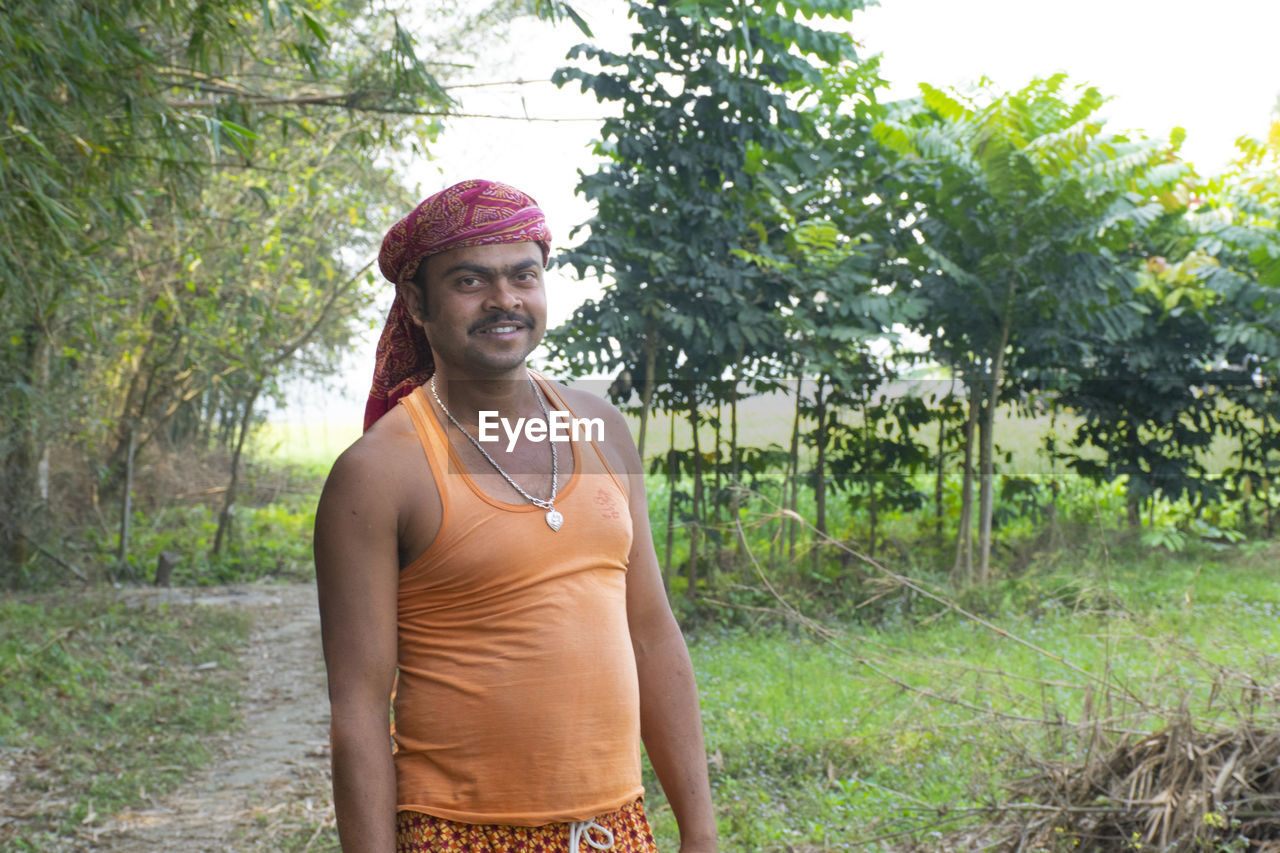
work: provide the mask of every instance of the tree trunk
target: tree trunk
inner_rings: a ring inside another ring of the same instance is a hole
[[[878,518],[877,493],[876,479],[874,475],[869,478],[869,529],[868,556],[872,559],[876,559],[876,553]]]
[[[939,426],[937,446],[934,496],[935,514],[935,537],[940,549],[943,541],[944,502],[946,418],[943,412],[939,412]]]
[[[729,503],[730,522],[735,525],[739,519],[741,497],[740,490],[740,471],[738,441],[738,402],[737,379],[735,375],[731,392],[730,465],[731,493]],[[741,557],[742,549],[741,537],[735,537],[735,565]]]
[[[995,422],[1003,379],[1005,353],[1009,340],[1012,322],[1012,304],[1016,280],[1011,277],[1008,288],[998,344],[990,356],[991,367],[989,391],[984,402],[984,416],[981,434],[980,463],[981,467],[979,521],[979,561],[977,573],[977,582],[985,584],[989,578],[994,494],[994,442]]]
[[[225,495],[213,546],[210,555],[215,558],[219,556],[224,542],[230,533],[233,507],[237,492],[241,458],[251,422],[254,407],[262,386],[259,384],[254,386],[246,402],[238,427],[238,433],[232,457],[230,479]]]
[[[812,563],[815,571],[819,565],[820,540],[827,535],[826,514],[825,453],[828,427],[826,413],[826,400],[824,391],[826,378],[825,374],[818,377],[818,385],[815,396],[817,420],[817,434],[814,487],[815,491],[815,540],[812,552]]]
[[[708,580],[719,568],[723,560],[724,548],[722,507],[723,483],[723,462],[721,452],[722,442],[723,408],[721,402],[717,402],[714,434],[713,471],[713,494],[712,523],[717,534],[713,561],[709,565],[706,573]]]
[[[787,475],[783,485],[785,507],[793,512],[797,512],[798,496],[798,464],[802,390],[803,377],[798,375],[796,386],[796,400],[793,419]],[[800,522],[793,518],[787,519],[788,559],[794,564],[796,544]]]
[[[0,540],[7,569],[15,572],[29,559],[28,543],[33,541],[32,521],[37,518],[42,504],[39,477],[40,462],[46,455],[42,414],[33,401],[42,399],[50,384],[50,354],[45,332],[33,322],[25,328],[21,336],[20,351],[17,355],[24,365],[19,374],[29,390],[24,392],[15,387],[8,388],[5,401],[7,408],[3,422],[8,434],[0,436],[0,446],[6,447],[0,473]]]
[[[1272,480],[1268,474],[1271,452],[1264,447],[1262,451],[1261,468],[1256,489],[1263,506],[1265,522],[1265,539],[1271,539],[1273,535],[1273,510],[1270,492]],[[1275,418],[1268,414],[1262,421],[1261,430],[1275,432],[1277,425]],[[1270,402],[1270,394],[1268,394],[1268,402]]]
[[[676,459],[674,443],[676,415],[674,405],[669,415],[669,437],[667,455],[667,468],[666,472],[668,491],[666,529],[667,538],[662,573],[664,588],[669,590],[673,542],[675,529],[674,510],[676,475]]]
[[[862,464],[868,492],[869,537],[868,542],[868,556],[874,560],[876,555],[876,542],[878,522],[877,487],[879,473],[876,458],[876,425],[871,422],[869,417],[870,407],[870,389],[864,385],[862,397]]]
[[[826,402],[824,390],[825,375],[819,377],[815,398],[817,423],[816,430],[816,454],[814,483],[815,497],[816,531],[824,536],[827,532],[826,520],[825,455],[828,427],[826,415]]]
[[[152,335],[137,358],[135,367],[126,388],[113,435],[112,446],[106,453],[104,490],[110,499],[120,490],[127,456],[146,446],[156,432],[167,421],[167,416],[156,411],[156,403],[169,387],[168,378],[161,378],[161,373],[181,360],[183,339],[175,340],[162,352],[155,352],[162,340],[160,319],[155,319],[152,325]]]
[[[1241,508],[1241,526],[1244,530],[1252,532],[1253,522],[1252,500],[1253,490],[1253,479],[1251,473],[1245,473],[1242,478],[1248,485],[1242,495]]]
[[[130,527],[132,508],[131,502],[136,448],[135,432],[131,425],[128,430],[128,448],[124,464],[123,493],[121,499],[121,510],[117,554],[117,568],[129,571],[130,575],[134,574],[130,568],[128,562],[130,538]]]
[[[868,479],[869,496],[868,501],[869,526],[868,545],[868,556],[872,559],[876,559],[877,547],[878,521],[878,502],[877,477],[873,473]]]
[[[1126,490],[1126,523],[1128,530],[1136,532],[1141,528],[1141,509],[1138,500],[1134,494],[1132,488]]]
[[[24,426],[16,430],[15,442],[18,446],[8,450],[3,460],[3,492],[0,497],[0,530],[3,534],[3,544],[5,568],[14,572],[27,561],[28,553],[27,546],[29,531],[27,519],[33,508],[29,498],[34,488],[32,447],[28,433],[29,429]]]
[[[956,547],[956,559],[953,571],[954,575],[966,583],[973,581],[972,538],[973,512],[973,446],[982,395],[981,387],[975,382],[966,382],[968,412],[963,439],[964,443],[960,517],[958,523]]]
[[[1267,539],[1272,539],[1274,534],[1273,521],[1273,507],[1270,495],[1270,488],[1271,484],[1269,478],[1263,478],[1262,483],[1260,488],[1265,511],[1265,534]]]
[[[686,597],[692,599],[696,597],[696,587],[698,576],[699,551],[701,544],[701,527],[703,519],[702,491],[703,487],[702,466],[702,457],[698,433],[699,421],[696,398],[690,408],[690,421],[692,429],[693,462],[694,474],[692,509],[692,520],[690,530],[690,548],[687,574],[688,582]]]
[[[656,325],[651,321],[646,337],[643,349],[644,357],[644,367],[643,384],[640,390],[641,404],[640,423],[637,444],[638,453],[643,464],[647,431],[647,426],[655,388],[656,359],[658,343]]]
[[[38,462],[36,466],[36,494],[40,505],[47,504],[49,497],[51,470],[51,450],[46,444],[41,450]]]
[[[983,404],[983,416],[979,428],[980,443],[979,452],[980,484],[979,503],[979,557],[975,574],[975,582],[985,584],[989,577],[993,506],[994,502],[994,426],[999,398],[999,367],[993,373]]]
[[[1058,407],[1056,401],[1050,403],[1050,428],[1046,452],[1049,459],[1050,473],[1050,492],[1046,512],[1049,541],[1053,547],[1057,547],[1061,539],[1061,535],[1058,524],[1058,511],[1057,500],[1059,492],[1059,483],[1057,475],[1057,440],[1056,431],[1058,420]]]
[[[1131,475],[1125,491],[1126,509],[1126,522],[1128,530],[1135,533],[1141,529],[1141,500],[1135,491],[1132,477]],[[1129,435],[1138,437],[1138,428],[1136,424],[1128,423]]]

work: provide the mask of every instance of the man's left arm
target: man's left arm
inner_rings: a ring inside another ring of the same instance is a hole
[[[605,437],[615,469],[627,482],[633,537],[627,575],[627,616],[637,664],[640,693],[641,735],[650,761],[677,820],[681,839],[681,853],[703,853],[717,850],[717,826],[712,804],[697,688],[686,643],[670,607],[662,581],[650,527],[641,461],[623,416],[609,406],[611,417],[605,420],[612,433]]]

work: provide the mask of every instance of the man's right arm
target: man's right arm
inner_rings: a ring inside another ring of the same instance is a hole
[[[391,754],[389,710],[396,669],[396,597],[398,577],[398,513],[389,471],[370,442],[360,441],[340,457],[327,480],[317,511],[314,545],[324,653],[331,710],[331,737],[334,801],[339,835],[343,853],[393,853],[395,848],[396,784]]]

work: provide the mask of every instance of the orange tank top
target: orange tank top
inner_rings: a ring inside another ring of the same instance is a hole
[[[592,441],[573,442],[574,472],[555,499],[565,523],[557,533],[546,524],[545,511],[532,505],[504,503],[485,494],[464,471],[421,387],[404,400],[425,451],[442,504],[442,525],[430,548],[400,572],[398,598],[398,666],[393,729],[399,810],[418,811],[457,821],[529,826],[589,819],[618,808],[641,795],[638,682],[626,615],[626,572],[632,534],[626,491]],[[539,385],[555,407],[568,411],[562,399],[542,380]]]

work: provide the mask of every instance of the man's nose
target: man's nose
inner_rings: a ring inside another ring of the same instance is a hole
[[[492,310],[505,311],[516,310],[522,303],[522,297],[514,282],[503,277],[496,280],[494,287],[490,289],[490,296],[487,307],[491,307]]]

